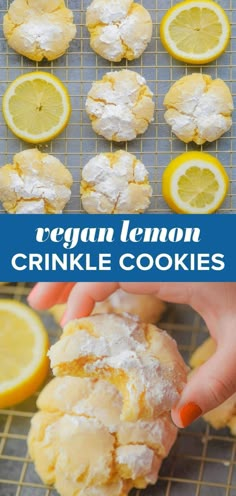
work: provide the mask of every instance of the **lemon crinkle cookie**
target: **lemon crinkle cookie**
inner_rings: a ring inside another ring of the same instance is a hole
[[[56,376],[65,375],[93,377],[108,381],[115,385],[121,393],[124,401],[122,413],[122,419],[132,421],[142,418],[150,418],[169,410],[178,400],[186,380],[186,367],[178,351],[174,340],[151,324],[145,324],[135,317],[130,315],[101,314],[70,322],[65,328],[60,340],[50,349],[49,354],[53,371]]]
[[[144,51],[151,40],[152,34],[152,20],[148,11],[141,5],[133,2],[133,0],[111,0],[108,2],[105,0],[93,0],[87,10],[86,23],[91,36],[90,40],[91,48],[98,54],[108,60],[114,62],[119,62],[124,58],[131,60],[138,58]]]
[[[143,322],[151,323],[155,323],[159,321],[166,308],[165,302],[163,302],[154,295],[139,295],[128,293],[120,289],[118,289],[104,301],[96,303],[92,314],[109,313],[117,313],[115,314],[127,313],[135,315],[140,318]],[[60,323],[66,309],[66,304],[58,304],[51,308],[49,311],[58,323]]]
[[[232,124],[232,113],[234,108],[232,96],[228,87],[224,81],[220,79],[212,80],[211,76],[198,73],[186,76],[175,82],[166,95],[164,101],[167,110],[165,114],[165,120],[171,127],[173,133],[180,139],[186,143],[193,141],[199,145],[209,142],[213,142],[219,138],[231,128]]]
[[[148,178],[148,172],[143,163],[130,153],[121,150],[114,153],[103,153],[91,159],[84,167],[82,171],[81,194],[82,203],[85,210],[90,214],[99,213],[104,213],[108,214],[115,213],[142,213],[149,207],[152,190]]]
[[[6,211],[10,213],[24,214],[31,213],[37,214],[50,213],[61,213],[71,196],[71,188],[73,180],[69,170],[55,157],[51,155],[42,153],[37,149],[29,149],[14,155],[13,164],[8,164],[0,168],[0,198]]]
[[[148,87],[144,78],[136,72],[125,69],[108,73],[103,76],[102,80],[94,82],[91,89],[88,94],[86,102],[86,111],[91,120],[93,129],[98,134],[109,140],[113,140],[118,142],[134,140],[139,134],[143,134],[147,129],[154,116],[154,109],[153,94]]]
[[[217,429],[221,429],[227,427],[231,430],[232,435],[236,436],[236,392],[228,399],[219,406],[211,411],[204,415],[204,419],[211,424],[213,428]],[[193,369],[196,369],[205,363],[216,351],[216,343],[212,338],[208,338],[203,344],[196,349],[191,358],[190,364]]]
[[[64,0],[14,0],[11,4],[7,14],[4,17],[3,25],[4,33],[10,47],[20,54],[25,56],[34,61],[41,61],[44,57],[50,61],[63,55],[69,46],[69,44],[76,35],[76,27],[73,21],[73,14],[71,10],[66,8]]]
[[[106,382],[67,376],[53,379],[40,394],[37,403],[40,410],[32,419],[31,428],[28,439],[29,450],[38,472],[44,483],[55,485],[61,496],[126,496],[132,487],[145,488],[149,483],[154,484],[158,478],[158,474],[162,461],[168,454],[176,438],[177,429],[171,422],[169,413],[165,413],[159,417],[147,421],[139,420],[135,423],[122,421],[120,417],[122,409],[122,397],[114,386]]]

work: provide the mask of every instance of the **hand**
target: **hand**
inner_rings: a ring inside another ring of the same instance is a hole
[[[182,394],[179,402],[172,411],[172,419],[178,427],[186,427],[199,416],[217,407],[236,392],[236,283],[141,283],[137,284],[131,283],[39,283],[34,288],[29,297],[29,303],[36,309],[40,310],[49,308],[56,304],[67,302],[67,309],[62,321],[62,325],[73,319],[91,314],[95,302],[103,300],[120,287],[125,291],[140,294],[155,294],[164,301],[189,305],[200,314],[205,321],[211,335],[217,344],[216,353],[192,375]]]

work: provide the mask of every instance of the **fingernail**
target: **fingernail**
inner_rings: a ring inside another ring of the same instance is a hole
[[[187,427],[199,417],[202,415],[202,411],[200,407],[196,404],[194,402],[190,402],[182,407],[179,411],[179,414],[183,427]]]
[[[38,285],[36,284],[32,289],[27,298],[28,303],[31,304],[33,298],[34,298],[38,291]]]

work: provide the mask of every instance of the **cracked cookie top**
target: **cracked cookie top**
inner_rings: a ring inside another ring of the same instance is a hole
[[[182,78],[175,83],[173,85],[165,96],[164,103],[167,109],[165,116],[165,120],[171,127],[173,133],[180,139],[186,143],[193,141],[199,145],[216,140],[229,130],[232,124],[232,113],[234,108],[232,96],[228,87],[223,80],[219,79],[214,80],[209,76],[204,74],[196,73]]]
[[[114,153],[103,153],[91,159],[85,166],[82,171],[81,196],[83,207],[88,213],[102,213],[106,214],[115,213],[143,213],[149,206],[152,193],[152,189],[149,183],[148,176],[148,172],[143,164],[133,155],[127,152],[121,150]]]
[[[0,168],[0,198],[6,211],[10,213],[24,214],[29,213],[34,214],[53,213],[61,213],[66,204],[70,198],[73,179],[68,169],[55,157],[48,154],[42,153],[37,149],[29,149],[14,155],[13,164],[8,164]]]
[[[110,61],[119,62],[124,58],[129,60],[133,60],[141,56],[151,39],[152,35],[152,21],[149,12],[141,5],[133,2],[133,0],[109,0],[109,3],[105,0],[93,0],[87,10],[86,23],[91,36],[90,41],[91,48],[99,55]]]
[[[162,460],[167,456],[176,438],[177,430],[171,421],[169,413],[147,421],[127,422],[120,420],[122,408],[122,399],[117,389],[107,382],[66,376],[52,380],[39,395],[37,405],[40,410],[33,418],[28,440],[29,450],[36,466],[36,470],[46,484],[54,484],[62,496],[71,496],[75,494],[83,496],[126,496],[132,487],[143,488],[150,483],[155,483],[157,479]]]
[[[94,377],[110,382],[117,387],[123,398],[122,420],[135,421],[139,419],[149,419],[169,411],[178,400],[186,381],[187,369],[178,351],[175,341],[165,332],[150,324],[143,323],[138,319],[128,314],[119,315],[111,314],[100,314],[70,322],[64,329],[61,339],[51,347],[49,354],[54,374],[58,376],[71,375],[71,376]]]
[[[148,87],[144,78],[136,72],[128,70],[122,70],[107,73],[103,76],[102,80],[94,82],[86,100],[86,111],[91,120],[93,129],[98,134],[109,140],[120,142],[125,141],[130,141],[136,138],[138,134],[143,134],[147,129],[154,116],[154,109],[153,94]]]
[[[7,13],[4,17],[3,24],[4,34],[10,47],[21,55],[25,56],[34,61],[41,61],[44,57],[50,61],[59,57],[65,53],[70,43],[76,34],[76,27],[73,21],[73,14],[71,10],[66,8],[64,0],[13,0]]]

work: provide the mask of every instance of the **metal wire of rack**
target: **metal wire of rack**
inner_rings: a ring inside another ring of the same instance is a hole
[[[228,430],[214,431],[203,421],[199,420],[189,428],[180,432],[176,443],[171,453],[163,465],[158,483],[155,487],[151,486],[144,491],[133,491],[130,496],[236,496],[236,440],[230,435]],[[7,410],[0,410],[0,496],[58,496],[56,491],[43,485],[36,473],[28,454],[26,441],[31,418],[35,411],[37,394],[23,403]],[[170,305],[159,327],[168,330],[177,341],[181,352],[187,363],[193,351],[207,336],[207,330],[201,318],[188,307]],[[1,298],[14,298],[24,302],[30,288],[23,283],[2,286],[0,293]],[[60,330],[52,318],[47,313],[42,313],[41,316],[49,333],[51,344],[59,337]]]
[[[140,59],[127,63],[111,64],[92,52],[89,43],[89,35],[85,25],[85,13],[90,0],[67,0],[67,4],[74,12],[74,16],[77,27],[77,35],[66,55],[51,63],[34,63],[18,55],[9,48],[1,30],[0,37],[0,99],[8,84],[19,75],[39,69],[51,72],[60,78],[67,86],[71,95],[73,112],[70,123],[65,132],[52,142],[41,148],[45,151],[54,154],[70,169],[74,179],[71,200],[64,212],[71,213],[83,212],[80,200],[79,187],[82,167],[97,153],[117,150],[122,147],[138,156],[148,168],[153,189],[153,196],[149,212],[166,213],[170,212],[161,194],[161,182],[163,171],[170,160],[186,150],[201,149],[193,144],[187,146],[172,135],[164,120],[163,98],[172,83],[184,75],[200,71],[214,77],[221,77],[231,88],[234,98],[236,94],[236,9],[235,0],[218,0],[229,16],[232,26],[232,34],[231,41],[225,54],[216,61],[203,67],[190,66],[177,62],[166,53],[160,41],[159,32],[159,23],[165,11],[177,2],[173,0],[140,0],[148,9],[152,17],[154,28],[152,40],[146,51]],[[94,133],[85,111],[85,99],[93,81],[101,78],[107,71],[116,70],[122,67],[128,67],[142,74],[146,79],[153,92],[156,106],[155,118],[145,135],[127,144],[117,144],[108,142]],[[218,157],[225,167],[230,178],[230,191],[220,211],[224,213],[236,213],[236,123],[234,118],[232,129],[217,142],[204,146],[203,149]],[[11,162],[13,154],[32,146],[18,140],[7,128],[1,115],[0,117],[0,149],[1,159],[0,166]],[[2,19],[9,6],[11,0],[0,0],[0,15]],[[0,212],[4,213],[1,206]]]

